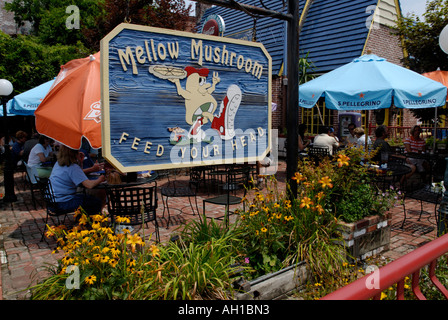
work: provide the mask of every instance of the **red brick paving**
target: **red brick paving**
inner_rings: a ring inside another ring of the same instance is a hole
[[[45,212],[41,205],[37,203],[37,211],[33,207],[29,189],[24,189],[21,175],[16,174],[16,194],[18,198],[17,202],[10,204],[0,202],[0,255],[1,259],[0,278],[0,299],[11,300],[26,299],[30,295],[26,289],[39,280],[45,278],[48,274],[45,267],[55,263],[62,253],[52,254],[55,244],[54,240],[40,241],[44,224]],[[417,230],[392,228],[390,249],[380,254],[387,259],[396,259],[435,238],[436,234],[434,211],[434,204],[424,204],[425,213],[422,217],[421,221],[417,221],[420,205],[416,200],[407,200],[408,218],[412,225],[435,229],[430,232],[423,234]],[[192,215],[187,199],[183,198],[170,198],[170,207],[177,208],[184,208],[184,213],[180,214],[173,212],[170,227],[166,229],[167,213],[162,219],[163,205],[159,194],[159,208],[157,212],[159,218],[161,241],[168,241],[178,226],[190,219],[198,219],[198,215]],[[401,205],[392,209],[392,226],[401,225],[403,218],[403,209]],[[279,170],[276,176],[279,183],[279,189],[284,190],[284,181],[286,165],[284,161],[280,161]],[[223,207],[206,204],[207,216],[222,216]],[[200,212],[202,212],[202,199],[209,197],[205,192],[198,196],[198,204]],[[146,234],[152,233],[154,228],[152,223],[148,223]],[[165,182],[163,180],[158,182],[159,186]],[[0,193],[3,192],[3,186],[0,186]],[[153,241],[156,236],[152,236]],[[428,229],[419,229],[424,231]]]

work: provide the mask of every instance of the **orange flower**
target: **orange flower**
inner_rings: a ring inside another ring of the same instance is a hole
[[[332,180],[327,176],[324,177],[317,182],[322,184],[322,188],[328,187],[331,188],[333,187],[333,184],[331,182]]]
[[[302,181],[306,179],[301,173],[297,172],[296,172],[294,176],[295,177],[290,178],[293,180],[295,180],[299,182],[300,181]]]
[[[322,206],[318,204],[319,205],[316,205],[315,209],[319,214],[320,216],[324,211],[324,210]]]
[[[340,154],[338,157],[337,161],[338,163],[338,167],[340,168],[345,165],[349,166],[349,162],[347,162],[351,159],[349,157],[343,154]]]
[[[301,201],[301,203],[299,207],[301,208],[306,207],[306,208],[310,208],[310,205],[314,204],[313,203],[309,197],[304,197]]]
[[[319,202],[324,196],[324,192],[322,191],[320,192],[316,195],[316,197],[318,200]]]

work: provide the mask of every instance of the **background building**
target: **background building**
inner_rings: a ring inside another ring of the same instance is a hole
[[[385,58],[390,62],[401,65],[401,60],[406,53],[401,47],[399,38],[392,29],[401,13],[399,0],[299,0],[301,29],[299,37],[299,49],[301,58],[308,55],[308,59],[315,65],[311,72],[317,76],[335,69],[368,52],[372,53]],[[273,113],[272,127],[282,133],[286,125],[286,88],[288,84],[286,70],[287,53],[286,32],[286,22],[268,17],[257,17],[245,12],[223,8],[218,6],[205,8],[201,4],[197,4],[196,9],[199,21],[198,26],[199,32],[206,18],[213,14],[221,16],[225,23],[224,37],[229,37],[262,42],[272,57],[273,63],[273,88],[272,96],[277,108]],[[323,101],[313,108],[300,110],[299,123],[307,123],[309,134],[316,134],[321,125],[329,125],[338,130],[338,112],[333,110],[327,110]],[[408,110],[393,109],[376,112],[371,111],[371,125],[384,124],[391,126],[410,126],[417,121]],[[283,8],[284,1],[275,1],[265,2],[270,10],[286,12],[287,8]],[[260,2],[256,0],[238,0],[249,5],[260,6]],[[362,126],[365,126],[365,111],[359,112],[363,114]]]

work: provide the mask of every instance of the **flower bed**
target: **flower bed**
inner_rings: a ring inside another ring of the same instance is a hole
[[[317,168],[306,161],[301,162],[294,177],[298,184],[298,194],[296,199],[287,199],[286,190],[279,191],[275,179],[268,180],[262,193],[255,189],[250,198],[245,199],[247,211],[240,212],[237,221],[229,227],[212,220],[207,222],[191,221],[179,230],[179,240],[157,245],[143,241],[145,235],[115,234],[107,216],[99,215],[88,217],[80,210],[80,225],[69,231],[51,227],[48,236],[58,236],[58,250],[63,250],[65,255],[52,270],[53,275],[31,289],[33,299],[230,299],[236,297],[260,296],[270,297],[253,286],[269,274],[283,276],[286,282],[294,286],[303,285],[303,280],[318,283],[342,273],[349,260],[343,244],[345,235],[348,243],[352,240],[363,239],[361,225],[367,221],[376,221],[374,215],[383,216],[394,203],[396,195],[393,191],[385,193],[378,192],[370,183],[367,168],[360,163],[369,157],[360,149],[348,149],[331,160],[323,160]],[[78,273],[77,289],[67,286],[67,281],[76,275],[66,271],[74,266]],[[389,226],[379,222],[365,228],[385,232]],[[299,265],[299,269],[293,268],[289,274],[279,270]],[[353,206],[369,210],[350,210]],[[360,219],[365,222],[348,224]],[[299,281],[295,278],[297,274],[301,275]],[[127,222],[118,218],[119,223]],[[306,264],[306,277],[303,270]],[[341,233],[341,224],[345,226]],[[347,205],[351,199],[352,206]],[[243,283],[250,284],[251,289]],[[351,236],[349,230],[355,232]],[[380,235],[381,239],[388,237]]]

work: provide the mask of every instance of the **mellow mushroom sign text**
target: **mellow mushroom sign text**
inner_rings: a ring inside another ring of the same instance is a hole
[[[101,44],[103,156],[122,172],[240,162],[253,162],[264,158],[270,149],[271,131],[271,58],[262,44],[213,36],[126,24],[121,24],[102,40]]]

